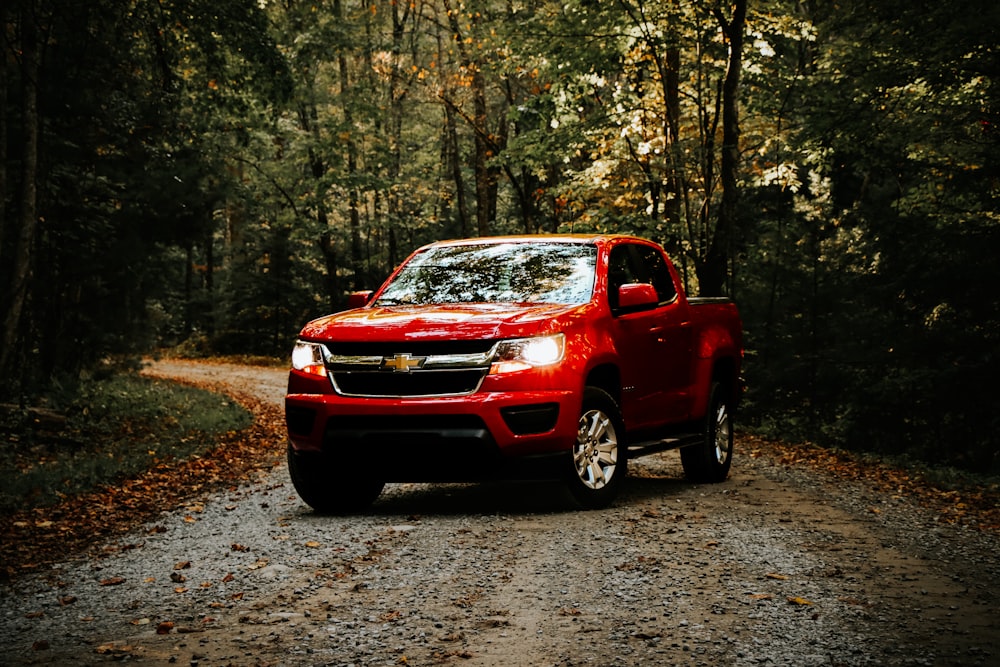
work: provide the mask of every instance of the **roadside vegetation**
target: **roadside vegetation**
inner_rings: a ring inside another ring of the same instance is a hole
[[[218,443],[217,435],[250,427],[253,417],[246,409],[230,397],[186,385],[149,378],[130,372],[91,378],[69,385],[54,385],[37,407],[23,409],[15,405],[4,405],[0,414],[0,431],[5,445],[0,448],[0,513],[51,505],[71,495],[86,493],[162,465],[204,454]]]

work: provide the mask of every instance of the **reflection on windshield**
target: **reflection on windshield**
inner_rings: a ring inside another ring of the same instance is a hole
[[[591,245],[555,243],[499,243],[487,245],[450,246],[430,248],[409,261],[377,300],[378,305],[462,303],[533,303],[580,304],[590,301],[595,282],[596,247]]]

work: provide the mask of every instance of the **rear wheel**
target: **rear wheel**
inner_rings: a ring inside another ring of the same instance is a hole
[[[567,474],[567,484],[571,495],[580,508],[595,509],[608,506],[618,494],[627,472],[627,449],[624,439],[624,427],[618,406],[609,394],[600,389],[588,387],[585,391],[578,427],[577,437],[572,449],[571,468]]]
[[[369,506],[380,495],[385,483],[359,474],[345,463],[339,462],[328,454],[320,452],[298,452],[289,444],[287,454],[290,478],[300,498],[319,513],[330,514],[340,514],[361,510]]]
[[[721,383],[711,383],[709,405],[704,424],[704,436],[701,443],[680,449],[682,465],[686,476],[690,481],[713,483],[722,482],[727,478],[731,467],[734,444],[734,437],[731,393]]]

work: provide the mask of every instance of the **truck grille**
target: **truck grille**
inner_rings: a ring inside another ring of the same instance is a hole
[[[341,395],[359,397],[433,397],[466,395],[476,392],[489,371],[496,343],[492,341],[471,341],[466,344],[443,341],[430,343],[327,344],[326,366],[334,388]]]
[[[478,390],[480,384],[486,373],[482,370],[415,371],[407,373],[388,371],[360,372],[335,372],[331,374],[335,389],[342,394],[350,396],[387,397],[445,396],[470,394]]]

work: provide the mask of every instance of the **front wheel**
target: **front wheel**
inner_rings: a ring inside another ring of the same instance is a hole
[[[294,487],[300,498],[316,511],[323,514],[342,514],[365,509],[379,496],[384,486],[384,482],[361,475],[344,463],[338,466],[338,461],[328,454],[320,452],[298,452],[289,444],[287,452],[289,474]]]
[[[611,396],[601,389],[587,387],[585,391],[578,426],[577,437],[572,449],[571,468],[567,474],[568,490],[578,506],[585,509],[596,509],[608,506],[618,494],[627,472],[627,448],[624,439],[625,430],[618,406]]]
[[[704,436],[701,443],[689,446],[680,450],[682,464],[686,477],[692,482],[716,483],[724,481],[727,477],[731,467],[734,444],[734,437],[731,393],[721,383],[712,383],[710,389],[709,404],[704,424]]]

